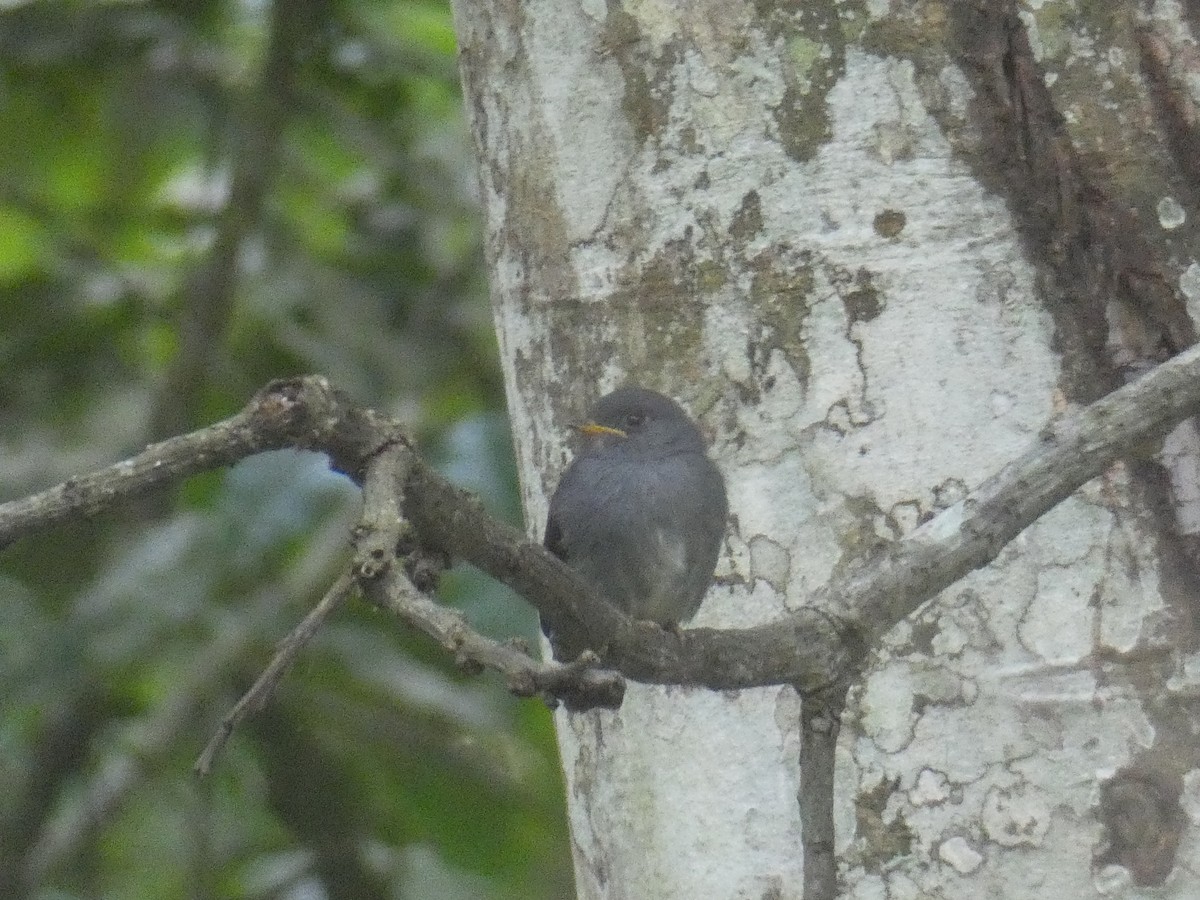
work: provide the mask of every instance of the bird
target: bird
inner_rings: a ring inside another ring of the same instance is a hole
[[[725,530],[728,506],[723,476],[707,455],[702,432],[677,402],[660,393],[634,385],[610,392],[593,405],[586,423],[576,426],[585,443],[563,475],[551,499],[543,545],[592,584],[599,593],[630,616],[673,629],[695,616],[711,583]]]

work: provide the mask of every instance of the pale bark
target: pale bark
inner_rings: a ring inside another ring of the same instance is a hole
[[[745,626],[773,619],[876,550],[962,498],[1063,415],[1195,340],[1191,314],[1200,304],[1195,159],[1198,4],[950,3],[503,3],[456,3],[468,108],[479,147],[494,302],[531,537],[564,464],[563,425],[602,392],[630,379],[675,395],[704,423],[727,478],[733,513],[727,551],[697,624]],[[1187,423],[1156,454],[1112,468],[1026,532],[992,565],[958,584],[892,632],[850,699],[838,740],[836,856],[845,897],[1090,897],[1131,880],[1162,884],[1160,897],[1193,897],[1200,858],[1200,749],[1195,738],[1200,659],[1193,651],[1199,555],[1197,432]],[[800,897],[802,888],[799,780],[800,699],[787,687],[726,693],[631,684],[622,709],[558,716],[580,890],[584,898]]]

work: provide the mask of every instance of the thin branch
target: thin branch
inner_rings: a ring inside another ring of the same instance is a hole
[[[24,534],[56,525],[69,519],[90,517],[121,501],[142,495],[156,486],[169,483],[203,471],[230,464],[268,447],[262,444],[244,413],[201,431],[150,445],[143,453],[99,471],[71,479],[53,488],[0,506],[0,548],[5,546]]]
[[[572,706],[620,706],[625,683],[617,673],[595,670],[600,661],[593,655],[574,666],[543,665],[518,649],[500,644],[471,630],[460,613],[429,601],[412,584],[397,565],[396,550],[405,523],[400,515],[401,489],[416,458],[402,436],[385,441],[363,466],[363,509],[355,534],[356,555],[351,569],[340,576],[323,599],[281,643],[269,665],[223,720],[195,764],[195,770],[201,777],[208,776],[233,731],[245,717],[264,708],[295,659],[325,621],[359,583],[370,600],[435,639],[454,653],[460,665],[493,669],[505,677],[511,690],[521,696],[544,695],[549,701],[561,697]]]
[[[290,446],[306,447],[305,436],[318,433],[325,422],[319,405],[313,406],[314,395],[331,390],[324,379],[316,378],[302,403],[289,383],[276,383],[261,391],[242,412],[230,418],[194,432],[149,445],[142,453],[106,468],[68,481],[32,496],[0,504],[0,549],[23,536],[55,526],[67,520],[90,517],[117,505],[194,474],[226,466],[258,453]]]
[[[141,716],[124,729],[117,752],[107,755],[71,802],[48,809],[59,795],[54,790],[16,786],[11,798],[22,820],[36,830],[26,840],[24,830],[6,829],[0,841],[8,860],[19,860],[0,870],[0,896],[27,896],[29,885],[38,885],[67,860],[76,858],[100,824],[111,821],[142,783],[163,765],[163,758],[184,742],[190,742],[199,718],[197,712],[213,694],[215,686],[251,648],[266,626],[278,618],[281,601],[308,591],[313,583],[327,583],[344,563],[345,524],[337,517],[322,525],[302,563],[289,569],[281,583],[275,582],[241,606],[235,624],[223,620],[212,641],[190,663],[187,671]],[[81,748],[88,745],[91,719],[103,719],[103,711],[85,695],[71,702],[71,709],[63,713],[83,728],[85,736],[71,735]],[[53,763],[54,752],[34,754],[40,762],[31,776],[43,786],[67,779],[64,772],[45,771],[47,762]],[[35,795],[46,810],[20,809],[33,803]],[[78,761],[69,768],[82,768]]]
[[[879,636],[940,591],[994,559],[1010,540],[1086,482],[1135,449],[1160,439],[1173,425],[1200,408],[1200,346],[1185,351],[1137,380],[1047,429],[1034,447],[961,501],[870,561],[818,591],[810,604],[779,620],[749,629],[688,629],[672,634],[646,622],[635,622],[608,603],[565,564],[488,514],[476,498],[454,487],[414,455],[405,488],[404,512],[423,544],[469,562],[517,590],[552,622],[569,622],[606,661],[628,677],[645,682],[691,684],[723,690],[788,683],[807,693],[851,677]],[[335,467],[361,483],[367,462],[384,447],[402,440],[397,422],[353,405],[320,377],[273,382],[242,413],[226,422],[162,444],[129,461],[24,500],[0,505],[0,545],[78,514],[93,514],[130,494],[267,449],[289,446],[326,452]]]
[[[430,637],[455,656],[456,664],[465,669],[489,669],[500,673],[511,692],[521,697],[541,696],[550,704],[562,699],[571,707],[619,706],[624,694],[624,680],[615,672],[598,670],[599,660],[594,654],[585,654],[577,664],[566,666],[555,663],[543,664],[518,647],[492,640],[471,629],[463,613],[432,601],[412,581],[397,562],[397,549],[404,526],[401,511],[410,474],[418,462],[407,442],[399,441],[384,447],[366,466],[363,482],[363,514],[355,535],[355,571],[367,600],[398,617],[403,622]],[[406,560],[416,568],[424,553],[419,548]]]
[[[837,862],[835,854],[835,833],[834,808],[836,748],[841,716],[845,704],[846,690],[845,686],[836,686],[830,690],[802,697],[801,726],[799,812],[801,821],[803,853],[804,900],[834,900],[837,896]]]
[[[366,469],[363,481],[363,512],[354,536],[355,550],[354,569],[358,577],[367,580],[373,579],[394,563],[403,528],[405,524],[401,513],[402,492],[415,457],[407,441],[399,441],[384,447],[372,460]]]
[[[453,655],[460,667],[492,669],[503,677],[509,690],[517,696],[528,697],[538,696],[552,704],[560,699],[571,709],[602,707],[618,708],[623,700],[625,681],[618,673],[600,668],[600,658],[592,653],[582,654],[579,659],[566,665],[555,662],[542,663],[517,646],[492,640],[471,629],[460,611],[437,604],[422,594],[393,566],[363,588],[367,599],[433,639]]]
[[[649,682],[695,684],[723,690],[790,682],[806,693],[850,677],[877,639],[926,601],[972,571],[990,563],[1009,541],[1081,486],[1131,451],[1160,439],[1175,424],[1200,409],[1200,347],[1195,346],[1048,429],[1031,449],[968,496],[875,558],[819,590],[811,602],[790,616],[749,629],[688,629],[673,634],[626,617],[599,598],[560,561],[527,542],[516,531],[488,517],[475,499],[454,488],[422,464],[415,465],[409,487],[409,517],[423,538],[509,584],[551,619],[579,622],[606,661],[632,679]],[[836,619],[822,609],[837,610]]]
[[[237,725],[247,716],[261,709],[274,693],[301,650],[312,638],[323,623],[344,601],[354,586],[354,578],[346,571],[337,580],[318,604],[279,644],[275,655],[265,670],[226,716],[194,765],[195,772],[202,777],[210,774],[214,763]]]
[[[950,507],[856,573],[851,574],[828,586],[829,597],[846,596],[856,630],[871,644],[922,604],[972,571],[991,563],[1011,540],[1083,485],[1125,456],[1156,452],[1157,443],[1181,420],[1200,411],[1200,345],[1195,345],[1129,384],[1043,430],[1038,443],[954,506]]]

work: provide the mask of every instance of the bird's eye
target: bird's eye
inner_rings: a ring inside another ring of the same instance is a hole
[[[626,425],[628,429],[633,430],[642,426],[645,422],[646,416],[641,413],[630,413],[626,418]]]

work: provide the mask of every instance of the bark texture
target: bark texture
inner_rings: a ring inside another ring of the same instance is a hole
[[[1200,6],[1194,3],[947,2],[633,3],[457,2],[466,101],[479,148],[494,302],[531,537],[544,519],[545,501],[566,461],[563,426],[607,390],[631,380],[676,396],[705,425],[726,475],[733,514],[723,561],[697,624],[751,626],[805,603],[816,589],[959,500],[1062,416],[1192,343],[1199,304]],[[1190,898],[1200,857],[1200,761],[1196,627],[1200,581],[1200,467],[1195,426],[1185,423],[1164,442],[1088,484],[1006,549],[996,563],[959,583],[889,634],[865,678],[851,688],[838,739],[835,862],[847,897],[1090,897],[1132,882]],[[789,687],[725,693],[631,684],[622,710],[559,715],[580,897],[801,897],[802,819],[799,807],[801,702]]]

